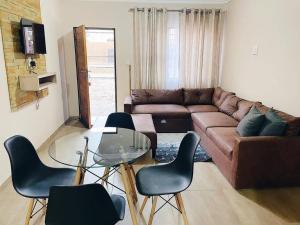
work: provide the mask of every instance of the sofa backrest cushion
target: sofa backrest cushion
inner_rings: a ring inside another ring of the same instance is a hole
[[[205,89],[183,89],[184,97],[184,104],[187,105],[212,105],[212,97],[214,92],[214,88],[207,88]]]
[[[223,102],[219,107],[219,110],[224,113],[231,116],[238,110],[238,104],[241,99],[234,95],[228,95]]]
[[[220,107],[220,106],[223,102],[227,96],[232,95],[234,95],[234,93],[226,91],[225,91],[221,88],[220,87],[216,87],[214,90],[214,92],[213,96],[212,101],[215,106]]]
[[[176,104],[183,105],[183,91],[182,89],[170,90],[147,89],[133,89],[131,92],[132,101],[133,105],[146,104]]]
[[[283,111],[274,110],[277,114],[278,116],[282,118],[282,120],[286,122],[288,125],[287,130],[286,128],[285,136],[298,136],[300,131],[300,119],[299,117],[295,117],[286,113],[282,112]],[[256,107],[263,113],[265,114],[271,109],[260,103],[256,103]]]
[[[241,121],[250,110],[253,105],[255,105],[255,102],[249,101],[242,99],[238,102],[237,107],[237,111],[235,111],[232,115],[232,117],[238,121]]]

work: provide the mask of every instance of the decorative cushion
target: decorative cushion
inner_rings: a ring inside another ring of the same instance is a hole
[[[254,105],[249,112],[240,122],[237,127],[237,132],[242,136],[257,136],[259,133],[264,122],[265,118],[264,114],[262,114]]]
[[[174,104],[183,105],[183,91],[182,89],[172,90],[168,90],[148,89],[133,89],[131,92],[132,102],[134,105],[147,104]]]
[[[244,117],[250,110],[251,108],[255,103],[256,102],[253,102],[245,100],[244,101],[243,99],[239,101],[237,107],[238,105],[238,110],[232,114],[233,118],[234,118],[239,121],[241,121]]]
[[[216,88],[215,88],[212,100],[213,104],[218,107],[222,104],[226,97],[230,95],[234,95],[234,93],[225,91],[222,88],[218,87]]]
[[[184,97],[184,104],[187,105],[211,105],[212,103],[212,97],[214,92],[214,88],[208,88],[204,89],[183,89]]]
[[[278,116],[276,112],[272,109],[270,109],[265,115],[265,121],[259,135],[262,136],[283,136],[285,133],[287,127],[287,123],[286,122],[282,120],[282,118]]]
[[[300,135],[300,119],[299,117],[295,117],[286,113],[282,112],[283,111],[274,110],[280,118],[288,124],[288,126],[284,135],[287,136],[296,136]],[[258,109],[260,111],[265,114],[266,113],[268,112],[270,108],[265,106],[265,105],[260,104],[256,104],[256,106]]]
[[[234,112],[236,112],[238,109],[238,104],[241,99],[237,97],[234,95],[230,95],[228,96],[227,96],[223,103],[220,105],[219,110],[224,113],[228,115],[232,116]]]

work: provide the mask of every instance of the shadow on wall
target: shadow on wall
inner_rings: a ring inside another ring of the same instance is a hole
[[[257,204],[276,215],[282,218],[285,222],[290,223],[300,223],[300,188],[294,188],[287,188],[289,189],[280,188],[271,190],[269,189],[254,190],[250,189],[240,190],[239,193],[253,202]]]

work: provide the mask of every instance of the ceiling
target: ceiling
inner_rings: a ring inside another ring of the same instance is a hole
[[[76,0],[79,1],[92,1],[109,2],[124,2],[141,3],[178,3],[195,4],[220,4],[227,3],[231,0]]]

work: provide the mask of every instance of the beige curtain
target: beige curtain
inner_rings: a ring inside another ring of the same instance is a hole
[[[221,69],[221,55],[224,24],[224,12],[220,12],[220,10],[193,9],[188,11],[185,9],[180,15],[180,50],[179,75],[180,77],[179,86],[187,88],[206,88],[218,86],[219,84]]]
[[[142,10],[135,8],[133,13],[134,39],[134,59],[132,83],[132,87],[136,88],[159,89],[164,87],[165,79],[165,66],[166,52],[165,50],[166,36],[167,30],[166,32],[167,13],[166,9],[158,10],[155,8],[145,8]]]

